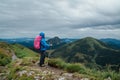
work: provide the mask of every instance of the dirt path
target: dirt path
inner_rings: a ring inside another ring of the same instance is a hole
[[[15,61],[13,60],[18,59],[13,50],[12,53],[12,61]]]
[[[40,67],[37,65],[38,66],[33,66],[33,68],[39,69],[43,71],[49,71],[55,73],[56,75],[60,75],[66,71],[63,71],[63,70],[52,67],[51,67],[47,65],[44,67]]]
[[[87,78],[85,79],[84,77],[84,79],[79,76],[75,76],[75,74],[73,73],[69,73],[60,69],[52,67],[51,67],[47,65],[44,67],[40,67],[37,65],[35,66],[31,66],[31,68],[38,71],[42,71],[44,73],[42,74],[49,75],[50,74],[52,78],[53,76],[53,79],[51,80],[90,80]]]

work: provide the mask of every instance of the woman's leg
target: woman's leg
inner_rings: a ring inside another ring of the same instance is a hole
[[[45,58],[45,51],[41,51],[40,63],[40,67],[41,66],[44,64]]]

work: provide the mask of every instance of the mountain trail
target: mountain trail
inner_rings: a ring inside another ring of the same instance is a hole
[[[12,52],[12,61],[17,60],[15,59],[19,59],[18,58],[15,54],[13,50]]]
[[[34,61],[31,60],[27,61],[18,58],[14,60],[16,61],[12,64],[14,67],[8,69],[6,66],[6,70],[4,67],[0,67],[1,70],[2,68],[6,71],[4,73],[3,70],[0,74],[0,80],[10,80],[8,79],[15,80],[30,80],[28,79],[33,80],[92,80],[94,79],[90,78],[84,76],[83,78],[82,74],[74,73],[70,73],[61,69],[49,66],[46,62],[45,65],[45,67],[40,67],[38,64],[39,61],[34,62]],[[108,78],[108,79],[105,80],[112,80]]]
[[[82,78],[79,76],[75,76],[75,74],[73,73],[69,73],[60,69],[48,66],[49,65],[45,65],[45,67],[39,67],[39,65],[33,65],[35,66],[30,66],[28,69],[32,71],[33,69],[33,71],[37,71],[41,74],[39,75],[42,75],[42,78],[40,78],[40,76],[36,78],[36,80],[40,80],[44,78],[44,79],[48,77],[48,76],[52,79],[47,79],[50,80],[90,80],[87,78]]]

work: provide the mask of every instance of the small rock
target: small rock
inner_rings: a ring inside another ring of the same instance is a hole
[[[0,76],[4,75],[6,73],[0,73]]]
[[[47,71],[43,71],[43,74],[47,74]]]
[[[64,73],[63,76],[73,77],[72,76],[74,75],[70,73]]]
[[[28,76],[30,76],[34,74],[35,72],[34,71],[30,71],[27,75]]]
[[[39,80],[41,78],[38,76],[33,77],[36,79],[34,80]]]
[[[57,80],[65,80],[65,77],[61,77]]]
[[[17,73],[21,76],[23,76],[21,75],[28,73],[26,72],[28,71],[24,70]]]

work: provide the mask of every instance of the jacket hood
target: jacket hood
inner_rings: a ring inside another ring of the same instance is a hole
[[[45,33],[43,32],[42,31],[39,35],[42,36],[43,39],[45,37]]]

